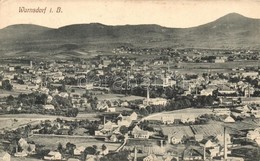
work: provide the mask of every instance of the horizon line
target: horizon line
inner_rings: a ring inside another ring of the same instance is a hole
[[[51,29],[57,29],[62,28],[67,26],[80,25],[101,24],[99,25],[115,27],[118,26],[133,26],[150,25],[154,25],[159,26],[164,28],[168,28],[170,29],[172,28],[177,29],[181,29],[192,28],[204,25],[218,20],[229,15],[236,15],[242,17],[256,20],[260,20],[260,18],[256,18],[248,17],[236,12],[231,12],[229,13],[224,15],[218,18],[205,23],[193,26],[187,27],[178,27],[168,26],[152,23],[147,23],[129,24],[107,24],[100,22],[92,22],[80,23],[76,23],[68,24],[57,27],[52,27],[38,24],[30,23],[26,23],[14,24],[8,25],[2,28],[0,28],[0,30],[10,27],[14,26],[23,25],[31,25],[36,26],[43,27]]]

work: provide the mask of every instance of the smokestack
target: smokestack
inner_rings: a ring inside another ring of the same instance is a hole
[[[248,83],[248,97],[250,97],[250,88]]]
[[[137,150],[135,146],[134,148],[134,160],[132,161],[137,161]]]
[[[106,122],[106,117],[104,115],[103,124],[104,126]]]
[[[163,140],[160,140],[160,147],[163,148]]]
[[[206,148],[207,147],[203,146],[203,160],[206,160]]]
[[[226,135],[226,127],[224,127],[224,160],[228,159],[227,158],[227,148]]]
[[[34,67],[33,66],[33,62],[31,60],[30,62],[30,68]]]
[[[149,91],[149,86],[147,86],[147,105],[149,105],[149,98],[150,100]]]

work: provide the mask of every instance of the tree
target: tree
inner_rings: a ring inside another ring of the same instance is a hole
[[[66,144],[66,150],[68,154],[73,155],[74,153],[74,149],[76,149],[76,145],[69,142]]]
[[[107,149],[106,145],[104,144],[103,143],[102,148],[103,151]]]
[[[11,91],[13,88],[13,86],[12,86],[10,81],[8,80],[3,80],[2,83],[2,88],[5,90]]]
[[[141,108],[139,112],[141,115],[145,116],[149,115],[149,113],[145,108]]]
[[[57,150],[61,153],[63,152],[63,147],[61,143],[59,143],[58,146]]]
[[[113,154],[109,154],[101,158],[100,157],[100,161],[122,161],[129,160],[129,157],[128,159],[130,152],[128,151],[120,151],[120,152]]]
[[[128,128],[127,127],[123,125],[124,126],[121,126],[119,130],[121,134],[122,132],[123,136],[125,134],[128,132]]]
[[[6,100],[6,103],[9,105],[14,105],[15,104],[15,100],[13,96],[11,95],[9,95]]]
[[[79,111],[77,108],[71,108],[73,109],[68,109],[66,113],[66,116],[69,117],[76,117],[78,115]]]

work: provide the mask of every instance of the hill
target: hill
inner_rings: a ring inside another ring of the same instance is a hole
[[[68,44],[76,44],[77,48],[86,48],[91,49],[106,48],[110,50],[110,48],[123,44],[127,44],[139,47],[172,47],[183,48],[187,47],[202,48],[222,48],[237,49],[241,48],[260,49],[260,20],[246,17],[236,13],[231,13],[220,18],[212,22],[199,26],[188,28],[168,28],[157,25],[133,25],[113,26],[109,26],[97,23],[85,24],[76,24],[62,27],[57,29],[53,29],[35,25],[13,25],[0,30],[0,45],[6,50],[10,49],[43,50],[52,50]]]

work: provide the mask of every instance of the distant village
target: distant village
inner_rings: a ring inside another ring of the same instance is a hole
[[[260,69],[259,63],[260,56],[258,51],[244,50],[177,49],[171,48],[155,48],[143,49],[122,46],[113,49],[110,53],[98,53],[89,58],[54,59],[54,60],[31,57],[1,58],[0,71],[0,160],[7,161],[13,161],[25,160],[32,161],[41,160],[74,161],[176,161],[202,160],[255,161],[260,157]]]

